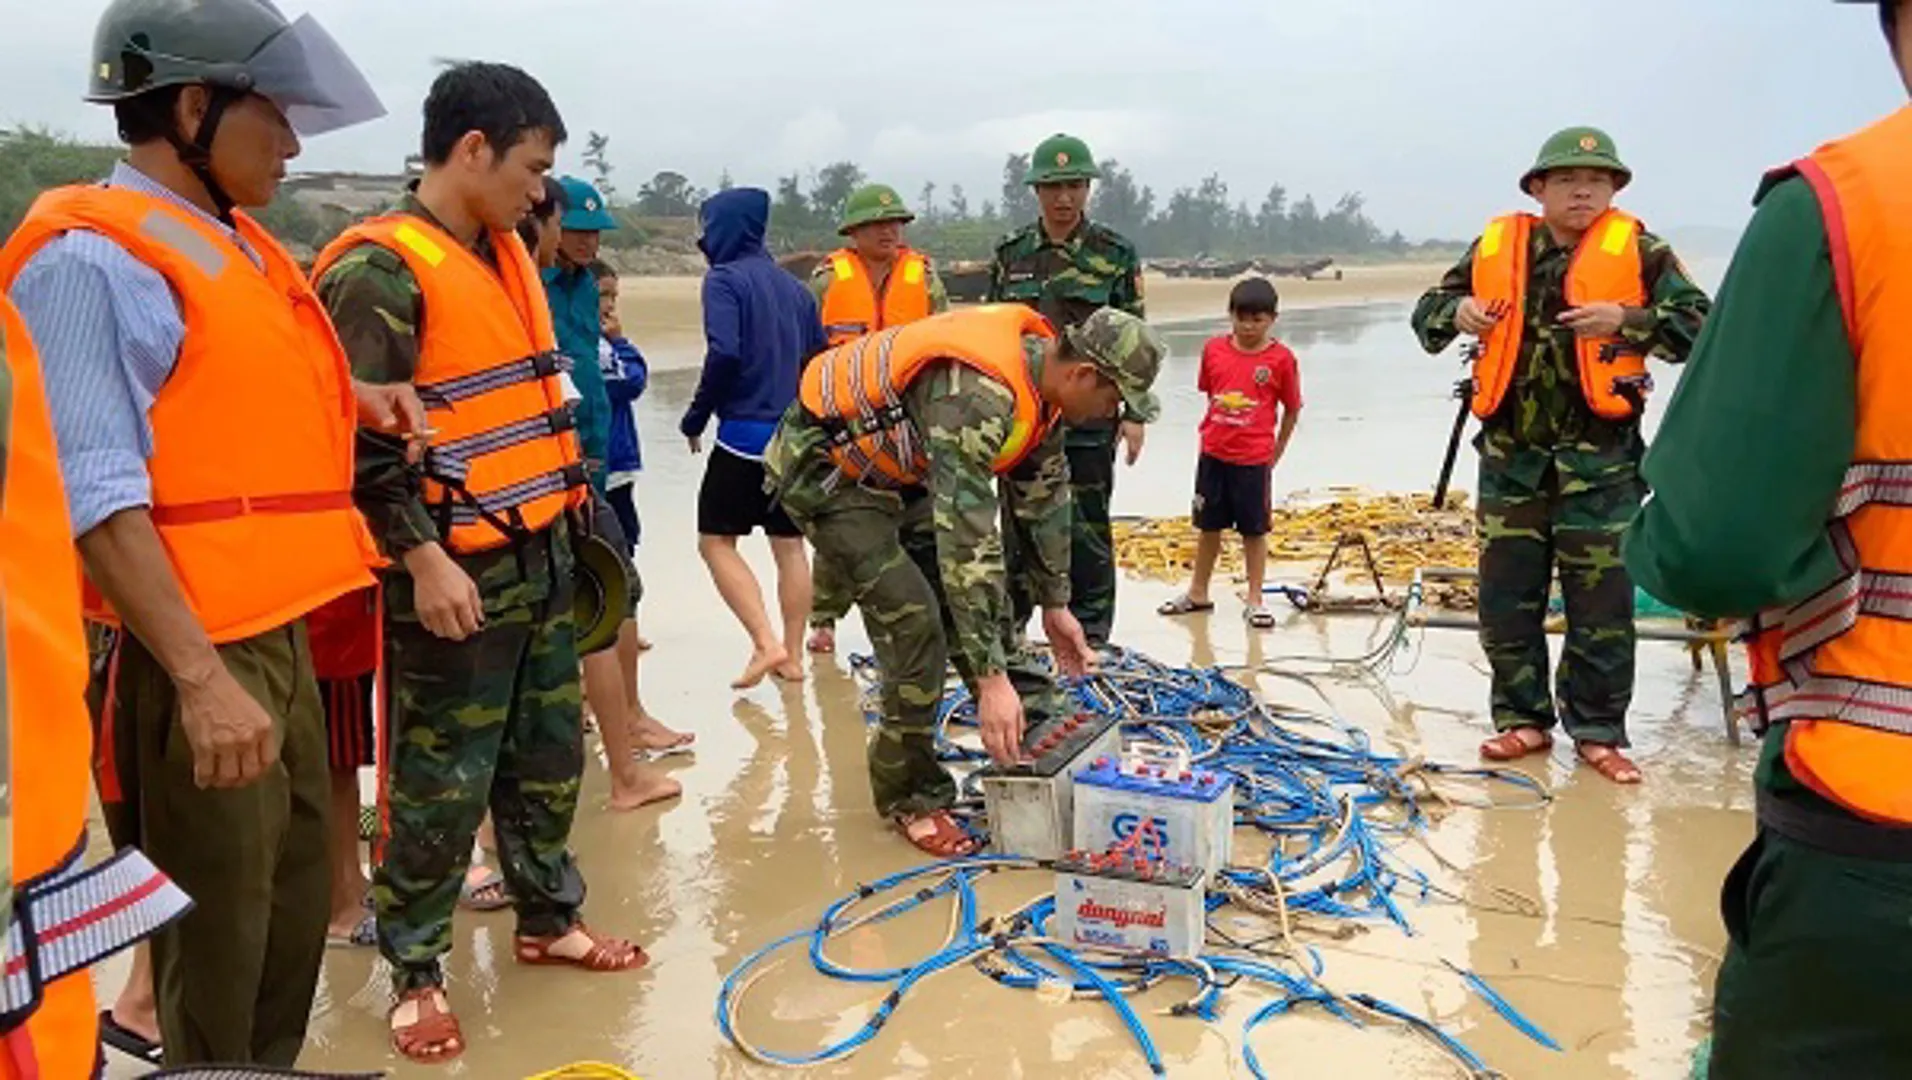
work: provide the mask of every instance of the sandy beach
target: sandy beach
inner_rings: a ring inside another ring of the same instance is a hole
[[[647,356],[655,372],[699,366],[703,349],[699,276],[672,276],[634,276],[621,279],[620,307],[625,333]],[[1425,262],[1344,267],[1342,281],[1331,277],[1309,281],[1292,278],[1275,279],[1285,312],[1395,301],[1411,300],[1439,278],[1446,264]],[[1225,314],[1227,295],[1235,280],[1175,279],[1152,273],[1146,276],[1145,286],[1149,317],[1159,324],[1216,318]]]

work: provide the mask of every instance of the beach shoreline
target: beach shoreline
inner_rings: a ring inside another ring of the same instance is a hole
[[[693,369],[701,365],[704,347],[700,298],[702,277],[694,275],[645,275],[621,277],[619,310],[625,335],[645,354],[653,372]],[[1294,278],[1274,278],[1283,311],[1317,310],[1411,301],[1438,280],[1446,265],[1435,261],[1344,267],[1338,280],[1331,275],[1310,281]],[[1144,290],[1150,321],[1160,326],[1186,325],[1225,317],[1227,295],[1237,279],[1172,278],[1152,273],[1145,275]]]

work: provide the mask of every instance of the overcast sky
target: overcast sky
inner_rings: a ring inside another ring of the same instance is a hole
[[[379,122],[312,140],[296,168],[395,171],[416,143],[418,110],[438,56],[501,60],[524,66],[550,87],[574,135],[561,164],[575,168],[586,130],[609,133],[617,181],[628,192],[656,170],[672,167],[709,187],[726,167],[740,184],[774,185],[774,177],[848,157],[914,198],[924,180],[964,183],[973,207],[998,194],[1002,158],[1061,128],[1083,135],[1100,158],[1118,157],[1159,194],[1217,171],[1252,208],[1274,180],[1327,204],[1348,189],[1365,193],[1375,221],[1418,237],[1472,235],[1486,216],[1520,202],[1514,180],[1552,129],[1581,121],[1607,127],[1638,176],[1625,202],[1655,227],[1741,224],[1758,173],[1905,103],[1870,8],[1791,0],[937,0],[279,0],[283,11],[315,13],[365,69],[391,114]],[[103,0],[12,1],[0,40],[0,124],[32,123],[103,140],[112,136],[108,112],[80,102],[93,25]]]

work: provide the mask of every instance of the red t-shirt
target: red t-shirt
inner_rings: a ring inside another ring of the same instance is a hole
[[[1289,414],[1298,411],[1302,404],[1297,359],[1288,347],[1272,339],[1258,352],[1243,352],[1227,334],[1210,339],[1204,346],[1197,388],[1209,397],[1209,408],[1200,428],[1202,453],[1232,464],[1263,465],[1273,462],[1278,405]]]

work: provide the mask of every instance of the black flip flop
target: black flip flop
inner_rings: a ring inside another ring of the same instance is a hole
[[[154,1067],[163,1064],[162,1045],[156,1041],[149,1040],[117,1023],[114,1019],[110,1010],[103,1010],[99,1016],[102,1043]]]

